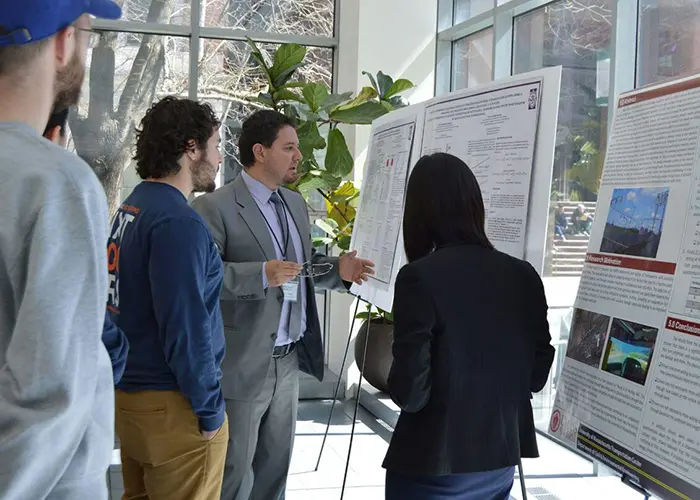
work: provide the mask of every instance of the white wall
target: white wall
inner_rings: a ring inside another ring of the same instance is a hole
[[[370,84],[362,70],[375,74],[380,70],[395,79],[404,78],[411,80],[417,87],[403,95],[413,104],[434,97],[435,67],[435,44],[437,25],[437,0],[339,0],[339,40],[337,78],[338,92],[357,91]],[[334,293],[330,296],[330,328],[328,337],[329,369],[338,374],[349,332],[354,305],[352,297]],[[342,129],[355,159],[354,180],[359,187],[369,139],[370,126],[357,126]],[[349,386],[356,380],[357,370],[350,370]],[[347,366],[343,377],[349,374]]]

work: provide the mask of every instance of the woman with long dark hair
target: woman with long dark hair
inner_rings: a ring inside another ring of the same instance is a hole
[[[514,467],[522,457],[538,457],[530,397],[545,386],[554,355],[547,319],[547,306],[541,279],[530,264],[497,251],[486,236],[484,204],[478,182],[466,164],[454,156],[442,153],[423,157],[414,168],[408,183],[403,224],[404,246],[409,263],[401,269],[395,285],[393,362],[388,380],[391,397],[402,409],[385,461],[387,500],[506,500],[513,485]]]

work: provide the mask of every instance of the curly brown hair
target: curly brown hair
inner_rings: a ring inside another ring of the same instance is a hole
[[[151,106],[141,121],[140,126],[136,131],[136,152],[133,158],[137,163],[136,171],[142,179],[161,179],[178,173],[180,169],[179,161],[185,152],[192,150],[194,143],[198,149],[204,149],[208,140],[221,124],[210,105],[187,99],[168,96]]]

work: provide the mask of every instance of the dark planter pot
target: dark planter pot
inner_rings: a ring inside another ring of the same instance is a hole
[[[366,381],[380,391],[388,392],[388,377],[393,359],[392,353],[393,331],[393,325],[380,319],[371,320],[371,326],[366,320],[361,327],[355,340],[354,353],[358,368],[362,366],[365,349],[365,342],[367,342],[366,357],[363,376]]]

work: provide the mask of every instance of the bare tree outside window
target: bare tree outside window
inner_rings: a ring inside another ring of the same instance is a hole
[[[112,214],[138,180],[130,167],[135,137],[135,127],[153,102],[167,95],[187,96],[189,92],[190,38],[184,37],[114,32],[106,31],[89,51],[82,101],[70,118],[72,145],[77,153],[93,168],[105,189]],[[250,48],[245,42],[201,39],[198,66],[198,98],[214,105],[225,125],[222,130],[226,140],[223,147],[229,162],[235,161],[235,127],[258,106],[249,99],[258,95],[265,81],[250,55]],[[329,0],[201,0],[202,24],[209,27],[234,28],[255,32],[267,31],[312,36],[332,36],[333,30],[334,2]],[[123,0],[124,20],[165,25],[190,24],[191,4],[190,0]],[[301,80],[331,83],[333,49],[310,48],[306,66],[298,72]]]

